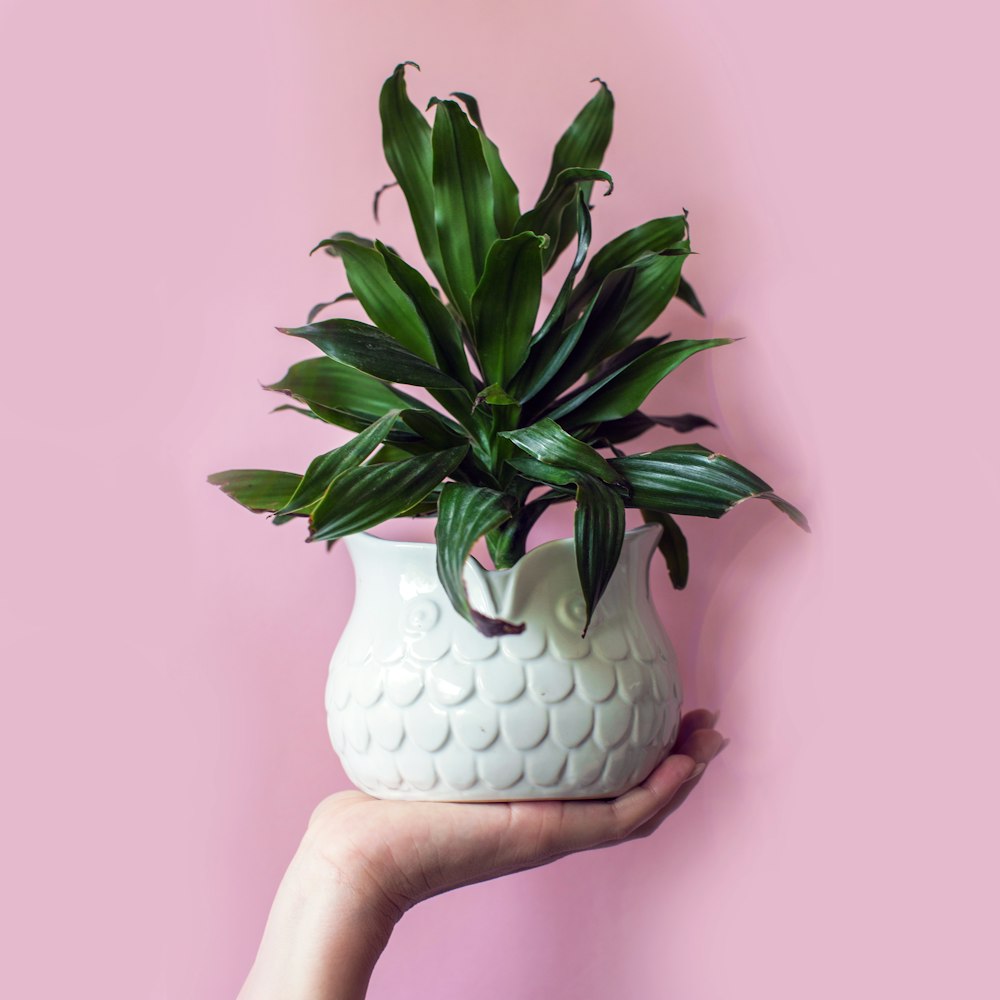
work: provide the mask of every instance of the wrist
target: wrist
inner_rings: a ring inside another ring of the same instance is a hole
[[[387,943],[398,916],[374,886],[316,853],[306,839],[293,859],[279,887],[255,961],[239,1000],[272,1000],[279,996],[288,1000],[332,998],[351,1000],[364,997],[373,968]]]
[[[332,847],[322,835],[314,837],[308,830],[288,870],[302,892],[312,893],[329,908],[350,913],[353,919],[384,932],[387,937],[411,904],[390,892],[367,859],[359,856],[347,847]]]

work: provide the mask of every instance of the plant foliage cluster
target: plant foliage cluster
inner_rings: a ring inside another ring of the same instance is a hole
[[[380,108],[385,156],[409,207],[423,257],[436,285],[384,243],[341,231],[317,246],[343,262],[351,293],[372,322],[319,317],[333,302],[314,307],[305,326],[280,331],[310,342],[322,355],[294,365],[280,381],[266,387],[296,400],[285,406],[356,433],[350,441],[314,459],[303,475],[265,470],[229,470],[209,478],[247,509],[272,512],[274,524],[308,518],[310,540],[330,542],[399,516],[437,515],[438,574],[456,609],[486,634],[520,631],[523,626],[483,616],[469,605],[461,574],[475,541],[484,536],[496,567],[510,567],[523,555],[531,526],[551,504],[574,501],[577,562],[589,620],[619,559],[629,506],[664,528],[661,545],[675,586],[683,587],[688,571],[686,542],[673,515],[720,516],[746,498],[765,497],[804,527],[804,517],[747,468],[693,443],[628,456],[618,447],[659,424],[683,433],[711,423],[705,417],[647,415],[642,406],[656,385],[693,354],[730,343],[725,339],[679,340],[643,335],[675,296],[700,313],[698,298],[680,273],[691,250],[686,214],[653,219],[623,233],[591,254],[591,193],[595,184],[612,193],[612,177],[600,167],[612,133],[614,98],[603,82],[555,145],[549,172],[537,202],[526,209],[470,94],[432,100],[433,123],[409,100],[402,63],[381,88]],[[550,310],[539,321],[543,275],[570,246],[573,259]],[[424,388],[436,407],[412,396],[400,386]]]

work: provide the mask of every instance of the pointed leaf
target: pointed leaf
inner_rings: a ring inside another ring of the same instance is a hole
[[[373,197],[372,210],[374,219],[377,223],[379,220],[379,206],[381,198],[385,191],[399,186],[399,181],[392,181],[381,185],[375,192]]]
[[[279,510],[295,490],[302,477],[292,473],[266,470],[250,470],[242,469],[223,471],[210,475],[207,481],[211,484],[220,487],[224,493],[246,508],[254,512],[271,512]]]
[[[594,380],[602,378],[624,367],[632,361],[670,338],[670,333],[664,335],[642,338],[630,344],[621,350],[600,362],[590,373],[590,379]]]
[[[695,312],[704,317],[705,311],[694,290],[682,275],[679,282],[676,297],[691,307]]]
[[[654,255],[646,266],[637,268],[635,281],[627,303],[613,330],[604,341],[601,356],[606,356],[624,348],[641,334],[660,316],[676,293],[680,279],[681,269],[689,251],[685,246],[678,254]]]
[[[444,415],[427,408],[408,409],[401,412],[401,419],[409,427],[428,445],[430,450],[441,451],[466,445],[468,441],[460,427]]]
[[[688,514],[719,518],[734,506],[748,499],[759,498],[768,500],[785,513],[799,526],[808,530],[806,519],[798,509],[774,494],[770,486],[750,471],[727,457],[695,444],[674,446],[648,453],[611,460],[610,464],[625,477],[630,489],[630,505],[645,509],[675,514]]]
[[[402,411],[394,409],[343,445],[312,460],[295,491],[278,513],[284,514],[307,511],[320,501],[334,479],[348,469],[358,467],[381,444],[385,441]]]
[[[295,412],[313,419],[321,419],[313,411],[303,407],[299,407],[292,404],[282,404],[272,409],[269,413],[274,413],[286,411]]]
[[[412,456],[406,451],[391,443],[386,443],[380,447],[370,458],[368,458],[365,464],[370,465],[382,464],[404,460]]]
[[[376,241],[376,247],[383,256],[388,272],[396,284],[409,298],[421,319],[429,332],[439,367],[456,376],[471,391],[473,384],[460,330],[453,316],[423,276],[391,249]]]
[[[406,198],[421,251],[429,266],[447,292],[435,223],[432,175],[432,160],[431,127],[423,115],[408,98],[405,80],[405,65],[417,65],[411,62],[399,64],[383,86],[379,102],[384,153],[388,164]]]
[[[584,310],[587,322],[568,356],[564,344],[560,349],[562,359],[558,371],[546,386],[541,402],[551,401],[575,383],[585,373],[595,368],[604,359],[622,352],[662,310],[672,295],[674,286],[664,272],[676,268],[676,264],[665,265],[663,256],[648,253],[629,266],[611,271],[603,280],[596,296]],[[666,252],[671,258],[688,253],[686,249]],[[571,302],[568,312],[573,316],[580,303]],[[522,391],[521,398],[527,401],[531,397]]]
[[[393,409],[424,405],[419,401],[382,381],[328,357],[318,357],[294,364],[279,381],[263,388],[285,394],[308,404],[313,403],[354,414],[367,424]]]
[[[525,477],[535,482],[555,487],[575,486],[581,473],[577,470],[572,470],[547,464],[520,452],[516,453],[507,459],[507,463]]]
[[[586,257],[591,238],[591,222],[589,209],[582,192],[578,192],[576,222],[578,238],[576,254],[555,301],[542,325],[530,343],[528,357],[511,382],[512,391],[521,399],[528,400],[541,390],[562,365],[575,346],[583,327],[578,323],[565,332],[574,281]]]
[[[442,489],[438,505],[438,520],[435,533],[437,545],[437,570],[439,578],[455,609],[485,635],[517,634],[524,631],[525,625],[517,625],[484,615],[470,606],[463,576],[465,566],[475,542],[484,535],[510,519],[510,501],[500,493],[480,487],[448,482]]]
[[[534,500],[524,505],[518,513],[516,517],[487,533],[487,547],[497,569],[512,568],[525,554],[528,535],[539,518],[552,503],[565,498],[553,493]]]
[[[475,398],[474,403],[475,408],[483,404],[493,406],[520,406],[519,401],[511,396],[497,383],[493,383],[479,392]]]
[[[451,95],[462,101],[466,106],[469,116],[479,130],[485,160],[492,180],[494,199],[494,217],[499,235],[505,237],[512,234],[516,223],[520,215],[518,188],[504,166],[497,146],[487,135],[483,126],[478,104],[475,98],[468,94],[456,92]]]
[[[600,480],[584,475],[579,479],[576,498],[577,504],[574,525],[575,547],[579,577],[586,604],[587,615],[583,631],[585,635],[596,607],[613,574],[621,552],[625,530],[625,505],[620,494]]]
[[[342,301],[351,300],[356,300],[357,296],[352,292],[347,292],[335,297],[335,299],[325,302],[318,303],[311,308],[307,316],[307,323],[312,323],[319,314],[327,308]]]
[[[602,80],[596,78],[592,81],[600,84],[598,92],[584,107],[560,138],[555,147],[548,175],[542,189],[543,197],[552,188],[558,175],[565,169],[576,167],[596,168],[600,166],[611,137],[613,125],[614,101],[611,91]]]
[[[550,415],[553,419],[560,419],[571,415],[573,426],[623,418],[638,409],[655,386],[688,358],[701,351],[731,343],[729,339],[721,338],[710,340],[688,340],[668,341],[645,353],[621,369],[584,386],[555,408]]]
[[[324,497],[310,515],[311,530],[310,541],[331,540],[371,528],[385,521],[403,514],[417,505],[440,483],[455,470],[468,451],[466,446],[395,462],[363,466],[343,472],[331,483]]]
[[[664,512],[643,509],[641,512],[644,522],[659,524],[663,529],[658,544],[658,548],[665,560],[673,587],[678,590],[684,589],[687,583],[689,574],[689,558],[687,541],[680,527],[670,514]]]
[[[332,319],[293,329],[279,328],[279,332],[309,340],[327,356],[384,381],[435,388],[462,389],[461,385],[453,378],[399,345],[395,340],[373,326],[349,319]]]
[[[541,297],[542,279],[542,240],[533,233],[523,233],[509,238],[497,240],[490,249],[482,278],[472,298],[472,336],[483,377],[488,382],[505,386],[526,359]]]
[[[482,274],[490,247],[499,236],[494,218],[494,200],[492,182],[485,160],[479,134],[454,100],[437,101],[432,135],[434,208],[440,250],[448,281],[449,299],[464,318],[471,322],[471,298]]]
[[[609,330],[613,329],[627,303],[635,277],[633,268],[613,272],[605,281],[597,296],[590,301],[583,314],[559,337],[550,336],[535,349],[530,382],[522,388],[518,381],[514,384],[523,402],[535,400],[532,411],[543,407],[579,380],[589,366],[588,360]]]
[[[375,326],[390,336],[410,352],[431,363],[435,362],[436,358],[428,330],[410,298],[398,285],[388,271],[386,261],[379,249],[366,247],[347,239],[330,238],[319,243],[319,247],[330,246],[343,261],[351,289]]]
[[[548,176],[542,190],[541,201],[555,185],[558,175],[567,168],[599,168],[611,137],[613,124],[614,100],[610,90],[602,80],[595,79],[600,85],[599,91],[583,108],[556,144]],[[573,224],[573,210],[568,204],[563,206],[556,227],[557,233],[547,230],[553,238],[547,258],[547,267],[553,263],[572,238]],[[585,183],[581,189],[585,198],[589,199],[593,183]]]
[[[667,427],[679,433],[686,433],[702,427],[716,427],[715,423],[705,417],[694,414],[682,414],[674,416],[649,416],[640,411],[635,412],[617,420],[603,422],[594,426],[592,432],[587,435],[590,440],[618,444],[632,440],[656,426]]]
[[[551,332],[560,333],[566,321],[575,280],[586,258],[590,245],[592,232],[590,212],[585,194],[578,189],[576,203],[576,219],[577,247],[574,259],[550,311],[536,335],[536,342],[540,342]]]
[[[529,426],[518,430],[500,433],[500,436],[511,441],[524,451],[539,461],[562,469],[589,474],[607,483],[619,482],[621,477],[595,449],[567,433],[553,420],[544,418]]]
[[[578,188],[587,196],[595,180],[605,181],[608,186],[605,197],[613,192],[613,180],[610,174],[602,170],[579,167],[573,167],[561,171],[556,177],[551,188],[530,211],[522,215],[515,226],[515,233],[528,231],[549,236],[550,240],[544,255],[544,266],[546,270],[554,263],[559,251],[567,245],[576,229],[574,222],[576,193]]]
[[[646,254],[659,253],[685,239],[687,228],[686,217],[682,215],[653,219],[621,234],[603,246],[592,258],[574,296],[578,301],[582,301],[596,290],[608,275],[614,270],[632,265]]]

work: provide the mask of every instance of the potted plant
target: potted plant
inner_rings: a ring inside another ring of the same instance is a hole
[[[688,578],[686,542],[674,515],[718,517],[750,497],[766,499],[804,528],[805,517],[748,468],[694,443],[628,455],[620,448],[656,425],[687,432],[711,422],[697,415],[655,416],[642,410],[649,392],[693,354],[729,343],[726,339],[679,340],[642,335],[675,297],[701,313],[699,301],[680,273],[690,250],[687,213],[643,222],[591,253],[590,194],[595,183],[612,193],[612,176],[599,168],[612,131],[613,96],[604,82],[558,141],[540,199],[526,210],[470,95],[431,100],[433,123],[408,99],[402,63],[382,86],[380,105],[385,157],[406,199],[431,281],[384,243],[341,231],[317,246],[343,262],[351,291],[372,322],[317,317],[332,303],[316,305],[304,326],[279,331],[312,343],[322,355],[299,363],[269,389],[294,399],[287,407],[355,433],[349,441],[314,459],[304,473],[234,469],[209,478],[248,510],[270,513],[273,525],[306,520],[311,541],[347,540],[358,580],[355,608],[332,660],[327,695],[331,738],[352,781],[375,796],[401,798],[499,800],[614,796],[644,778],[676,738],[681,699],[675,656],[649,600],[647,566],[658,545],[676,588]],[[527,550],[529,531],[547,507],[575,503],[574,537]],[[365,533],[389,518],[436,516],[435,544],[391,542]],[[543,275],[570,246],[574,255],[553,303],[539,319]],[[495,568],[485,570],[469,553],[483,537]],[[640,509],[645,526],[626,531],[627,508]],[[430,402],[406,391],[418,386]]]

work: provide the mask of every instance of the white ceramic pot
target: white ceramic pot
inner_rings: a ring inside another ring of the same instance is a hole
[[[585,638],[581,637],[584,609],[572,539],[555,540],[533,549],[510,570],[486,570],[471,558],[464,574],[473,606],[484,613],[527,625],[523,634],[491,638],[479,633],[453,610],[437,576],[434,544],[388,541],[363,533],[345,540],[355,566],[357,585],[354,608],[331,662],[326,699],[331,740],[350,779],[361,789],[379,798],[494,801],[611,797],[643,780],[676,739],[682,695],[673,650],[649,598],[648,568],[661,528],[649,525],[627,533],[621,558]]]

